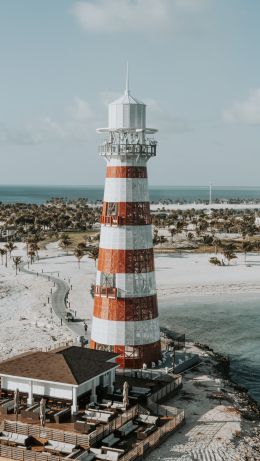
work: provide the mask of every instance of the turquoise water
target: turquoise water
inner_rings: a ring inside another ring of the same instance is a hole
[[[67,199],[88,198],[90,201],[103,200],[103,187],[99,186],[12,186],[0,186],[0,202],[7,203],[11,203],[20,202],[41,204],[54,197],[67,198]],[[184,201],[191,202],[199,200],[205,201],[209,199],[209,187],[156,187],[150,187],[150,197],[151,201],[157,202],[161,200]],[[218,187],[212,189],[212,200],[221,199],[260,200],[260,187],[243,188],[237,187]]]
[[[224,295],[220,296],[204,297],[190,299],[190,298],[180,300],[176,299],[171,306],[164,299],[160,300],[160,321],[162,325],[179,332],[185,332],[187,337],[193,341],[209,344],[214,350],[229,355],[231,359],[231,372],[232,376],[236,382],[246,387],[254,398],[260,403],[260,356],[259,352],[260,342],[260,289],[258,294],[243,294],[228,296]]]

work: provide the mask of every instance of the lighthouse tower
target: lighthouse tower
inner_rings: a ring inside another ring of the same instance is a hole
[[[105,134],[106,138],[99,148],[100,155],[104,157],[107,163],[103,206],[101,218],[101,233],[94,301],[93,317],[90,348],[108,350],[120,354],[118,361],[123,368],[142,368],[144,363],[148,365],[159,360],[161,355],[160,336],[156,289],[150,208],[147,175],[147,161],[156,155],[156,142],[150,136],[158,130],[146,128],[146,105],[130,94],[127,74],[125,94],[109,105],[109,121],[108,128],[99,128],[97,132]]]

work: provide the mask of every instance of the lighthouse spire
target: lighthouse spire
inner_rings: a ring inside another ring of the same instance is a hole
[[[125,94],[128,95],[129,95],[130,90],[129,89],[129,68],[128,63],[127,61],[126,74],[126,81]]]

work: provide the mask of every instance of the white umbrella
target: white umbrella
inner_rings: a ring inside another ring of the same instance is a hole
[[[39,413],[41,425],[43,427],[45,423],[45,417],[46,405],[46,401],[43,397],[40,402],[40,411]]]
[[[123,387],[123,403],[125,407],[127,407],[129,403],[129,396],[128,398],[129,392],[129,387],[128,382],[125,381]]]
[[[18,418],[19,408],[19,389],[17,388],[14,393],[14,413],[15,413],[17,418]]]

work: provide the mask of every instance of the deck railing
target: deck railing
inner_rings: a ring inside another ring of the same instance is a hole
[[[106,142],[99,146],[99,154],[102,156],[138,156],[151,157],[156,155],[156,143],[146,144],[119,144]]]

